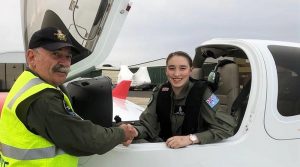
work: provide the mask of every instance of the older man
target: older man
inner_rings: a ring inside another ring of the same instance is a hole
[[[67,34],[56,28],[50,27],[39,30],[34,33],[29,43],[29,48],[26,53],[26,59],[28,68],[19,76],[9,93],[5,102],[0,120],[0,164],[12,166],[16,165],[29,166],[61,166],[77,166],[78,160],[77,156],[96,154],[102,154],[110,150],[118,144],[132,139],[135,134],[132,125],[122,125],[119,127],[105,128],[94,124],[90,121],[81,119],[73,110],[69,98],[57,87],[65,82],[68,73],[71,65],[72,52],[76,50]]]

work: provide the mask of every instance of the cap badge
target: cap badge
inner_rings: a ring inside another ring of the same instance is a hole
[[[54,34],[57,38],[58,40],[63,41],[67,41],[65,33],[64,35],[61,30],[58,30],[56,34],[55,32]]]

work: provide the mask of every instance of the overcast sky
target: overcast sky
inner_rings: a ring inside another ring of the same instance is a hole
[[[131,0],[133,3],[124,25],[112,51],[104,63],[116,66],[125,64],[131,65],[165,57],[171,52],[179,50],[185,51],[193,57],[195,48],[203,42],[212,38],[218,38],[222,37],[231,38],[251,38],[277,40],[296,42],[300,42],[300,0]],[[22,36],[21,31],[17,31],[21,25],[20,20],[20,8],[18,5],[19,0],[1,0],[0,21],[1,26],[0,33],[1,40],[7,42],[1,43],[0,52],[9,49],[18,47],[17,51],[23,49]]]
[[[1,24],[0,31],[0,35],[1,41],[5,41],[6,42],[1,42],[0,52],[5,52],[6,50],[10,51],[15,50],[19,51],[23,51],[23,44],[21,26],[21,22],[20,17],[21,15],[20,10],[20,6],[18,2],[20,0],[1,0],[0,7],[0,26]]]
[[[182,50],[187,52],[193,57],[195,48],[203,42],[212,38],[222,37],[231,38],[251,38],[277,40],[300,42],[300,0],[132,0],[133,4],[117,41],[111,53],[105,62],[117,66],[124,64],[130,65],[147,61],[166,57],[171,52],[178,50]]]

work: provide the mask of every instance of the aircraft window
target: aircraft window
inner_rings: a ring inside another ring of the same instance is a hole
[[[300,71],[300,67],[298,63],[300,60],[300,48],[292,47],[280,46],[272,45],[268,47],[272,54],[274,58],[276,64],[278,77],[278,92],[277,107],[280,114],[284,116],[294,116],[300,114],[300,79],[299,75]]]
[[[56,1],[47,1],[41,4],[39,0],[32,0],[24,2],[26,7],[25,11],[26,15],[25,22],[25,29],[27,30],[25,36],[25,45],[28,46],[28,41],[34,32],[42,27],[55,27],[59,28],[65,32],[70,32],[72,41],[77,48],[79,48],[80,52],[79,54],[75,54],[72,59],[72,64],[82,60],[88,56],[92,53],[98,39],[99,39],[113,0],[81,0],[59,1],[59,3]]]

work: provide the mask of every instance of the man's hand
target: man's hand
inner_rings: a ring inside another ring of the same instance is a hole
[[[136,129],[130,124],[121,124],[119,127],[123,129],[125,134],[125,139],[124,137],[123,144],[124,146],[128,146],[130,143],[131,145],[131,143],[135,136],[136,138],[138,135],[138,133]]]
[[[174,136],[172,137],[168,139],[167,138],[166,145],[170,148],[171,148],[175,149],[187,146],[192,144],[192,142],[189,137],[190,136]]]
[[[124,142],[122,142],[123,146],[129,146],[132,142],[134,140],[128,140]]]

